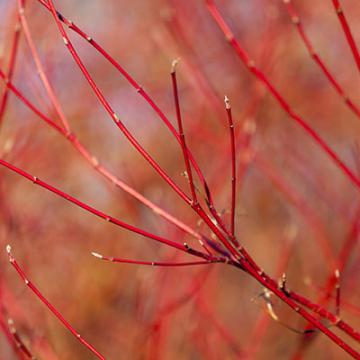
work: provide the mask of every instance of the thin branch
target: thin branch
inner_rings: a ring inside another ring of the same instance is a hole
[[[231,216],[230,214],[231,220],[231,224],[230,229],[232,237],[235,237],[235,217],[236,195],[236,151],[235,142],[234,127],[231,108],[230,102],[227,96],[225,96],[224,101],[228,119],[230,139],[231,143]]]
[[[105,360],[105,357],[100,353],[77,332],[63,316],[44,296],[38,289],[27,277],[27,276],[12,254],[10,245],[7,245],[6,249],[8,257],[10,263],[15,269],[25,283],[32,291],[46,306],[63,324],[75,337],[81,343],[86,347],[99,359]]]
[[[336,316],[340,317],[341,296],[340,275],[340,271],[337,269],[335,272],[336,283],[335,288],[336,295],[335,296],[335,310]]]
[[[333,324],[348,334],[354,339],[359,341],[358,338],[360,335],[349,325],[325,309],[322,308],[318,305],[313,303],[309,300],[294,292],[285,292],[278,288],[278,284],[265,273],[263,272],[256,272],[244,259],[239,259],[239,261],[244,270],[254,277],[257,281],[273,293],[291,308],[318,329],[340,347],[354,358],[356,359],[360,359],[360,353],[358,352],[345,342],[325,325],[303,307],[298,306],[298,303],[306,307],[327,319]]]
[[[117,69],[136,90],[148,103],[170,130],[179,142],[180,144],[181,140],[180,137],[171,123],[161,110],[151,98],[141,85],[139,85],[133,77],[110,55],[96,42],[92,36],[90,36],[84,32],[71,21],[51,7],[51,2],[48,3],[43,0],[38,0],[48,11],[52,12],[60,30],[60,22],[64,23],[69,28],[89,43],[93,47],[107,60]],[[228,234],[222,221],[214,207],[210,190],[203,174],[190,151],[187,149],[189,158],[198,176],[202,183],[209,205],[210,211],[222,229]],[[65,43],[68,47],[71,44],[64,30],[63,40],[66,39]],[[237,242],[233,239],[236,246],[238,246]]]
[[[169,240],[146,231],[126,223],[118,219],[108,215],[87,204],[49,184],[39,179],[38,177],[31,175],[23,170],[7,162],[0,158],[0,165],[5,167],[30,181],[39,186],[42,187],[72,203],[88,212],[101,218],[107,221],[130,231],[164,244],[190,254],[208,259],[209,259],[209,256],[186,246],[173,241]]]
[[[291,0],[283,0],[288,12],[292,22],[295,26],[299,35],[303,42],[309,54],[313,60],[320,68],[328,80],[333,86],[338,94],[343,98],[345,102],[354,113],[358,117],[360,118],[360,110],[357,105],[352,102],[352,101],[347,95],[323,61],[320,56],[315,50],[309,38],[305,32],[302,22],[298,13],[293,5]]]
[[[189,154],[186,143],[184,131],[182,121],[180,106],[179,98],[177,81],[176,72],[176,67],[178,63],[178,60],[174,60],[172,64],[171,73],[172,82],[174,99],[175,104],[177,121],[178,125],[180,140],[181,146],[186,167],[192,198],[193,203],[195,204],[198,202],[193,178],[192,171],[189,159]]]
[[[322,137],[318,133],[315,129],[292,109],[290,105],[260,69],[256,67],[255,63],[243,49],[219,11],[213,0],[206,0],[206,3],[208,10],[223,33],[226,39],[235,51],[237,55],[243,63],[256,78],[258,80],[263,83],[269,92],[276,100],[280,106],[314,141],[332,160],[351,181],[356,187],[360,189],[360,180],[354,173],[341,159],[338,155]]]
[[[40,59],[40,57],[37,51],[25,16],[24,4],[24,0],[18,0],[18,11],[25,37],[26,41],[28,45],[37,69],[39,75],[43,84],[49,96],[51,102],[55,110],[58,115],[63,126],[67,133],[70,133],[70,128],[68,122],[64,113],[63,112],[59,102],[51,85],[46,75]]]
[[[122,74],[129,83],[144,99],[155,112],[168,128],[180,144],[180,137],[176,130],[167,117],[142,86],[99,44],[94,38],[83,31],[73,22],[58,12],[56,12],[58,19],[66,25],[69,29],[73,31],[82,38],[99,53],[121,74]],[[210,191],[203,174],[192,154],[189,151],[189,157],[205,190],[206,193],[210,195]],[[51,11],[51,7],[49,3],[43,0],[38,0],[50,13]]]
[[[359,51],[356,44],[345,16],[339,0],[332,0],[333,5],[335,9],[339,20],[351,51],[357,66],[357,67],[360,72],[360,56]]]
[[[31,352],[28,347],[27,347],[18,333],[13,320],[11,319],[12,318],[8,319],[8,324],[9,330],[14,339],[14,340],[19,351],[27,358],[31,360],[35,360],[37,359]]]
[[[102,106],[106,111],[119,129],[133,146],[174,191],[187,203],[191,206],[191,200],[167,174],[145,149],[143,148],[123,123],[113,109],[97,85],[82,61],[65,31],[56,11],[53,4],[52,0],[49,0],[49,5],[54,18],[57,24],[65,46],[68,50],[98,99]]]
[[[316,303],[314,303],[308,299],[292,291],[288,292],[288,296],[300,304],[306,307],[315,313],[319,315],[324,319],[328,320],[333,325],[343,331],[352,338],[358,342],[360,342],[360,333],[355,330],[348,324],[340,318]],[[360,355],[354,358],[360,359]]]
[[[95,252],[91,252],[92,255],[97,258],[103,260],[111,262],[120,263],[132,264],[141,265],[155,266],[166,267],[180,267],[184,266],[203,265],[207,265],[215,263],[225,262],[225,260],[223,259],[217,259],[206,261],[185,262],[177,263],[171,262],[143,261],[127,259],[112,257],[105,256]]]
[[[20,92],[18,88],[13,85],[11,81],[7,81],[7,87],[33,112],[61,135],[71,142],[71,144],[92,167],[105,178],[118,187],[136,199],[155,213],[173,224],[186,233],[192,236],[202,243],[202,237],[199,233],[170,214],[166,211],[155,204],[124,182],[103,165],[99,161],[80,141],[72,131],[69,135],[66,130],[59,126],[56,122],[49,118],[42,112],[26,97]],[[0,67],[0,76],[5,82],[5,76]]]
[[[188,232],[192,235],[197,238],[201,246],[210,254],[203,241],[203,237],[199,234],[169,215],[167,216],[163,210],[152,203],[141,195],[137,193],[130,187],[123,183],[107,170],[106,168],[102,167],[96,157],[92,156],[73,133],[68,134],[58,125],[54,121],[50,119],[34,106],[11,82],[6,85],[34,112],[52,127],[64,136],[66,136],[71,143],[75,146],[82,156],[86,158],[94,168],[98,170],[101,174],[109,179],[117,185],[137,198],[148,206],[153,209],[153,211],[160,214],[165,217],[170,221],[173,222],[184,231]],[[208,217],[206,213],[201,208],[199,204],[194,204],[193,208],[198,214],[201,213],[200,217],[206,218],[205,222],[210,226],[214,233],[223,237],[223,240],[227,241],[221,233]],[[3,73],[0,68],[0,77],[4,77]],[[232,245],[228,244],[228,250],[231,248],[233,252]]]
[[[18,48],[20,37],[21,29],[19,16],[17,13],[16,19],[13,36],[12,42],[8,67],[7,73],[5,78],[7,82],[11,81],[13,77],[15,69],[17,55],[18,53]],[[7,86],[2,95],[0,105],[0,125],[1,125],[5,112],[8,101],[9,92]]]
[[[144,150],[131,133],[124,125],[113,111],[113,110],[96,84],[74,48],[66,32],[55,8],[52,0],[49,0],[48,5],[55,20],[65,45],[76,63],[90,85],[102,105],[125,136],[136,149],[149,163],[154,169],[170,186],[204,221],[227,248],[234,257],[239,256],[239,252],[229,240],[224,236],[216,225],[215,225],[202,208],[199,203],[193,203],[191,199],[174,183],[166,173],[150,155],[149,153]],[[211,196],[207,187],[207,194]]]

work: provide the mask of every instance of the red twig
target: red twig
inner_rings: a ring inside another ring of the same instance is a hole
[[[236,195],[236,151],[235,144],[234,125],[232,115],[231,107],[229,99],[225,95],[224,101],[228,119],[229,130],[231,146],[231,211],[230,218],[231,223],[230,227],[231,235],[235,238],[235,217]]]
[[[198,202],[197,198],[196,191],[193,179],[192,171],[190,163],[189,158],[185,137],[182,121],[178,91],[176,72],[176,67],[178,63],[178,60],[174,60],[172,64],[171,74],[173,90],[177,121],[178,125],[180,140],[181,146],[186,167],[187,174],[191,192],[192,198],[193,203],[196,204]]]
[[[70,324],[63,316],[42,294],[38,289],[27,277],[25,273],[21,267],[12,255],[11,253],[11,249],[10,245],[7,245],[7,251],[10,264],[13,266],[25,283],[33,292],[46,306],[63,324],[76,338],[80,342],[92,352],[96,357],[100,359],[105,360],[105,357],[100,353],[89,343],[84,339],[81,336]]]
[[[303,307],[298,306],[297,303],[302,305],[330,321],[334,325],[345,332],[355,340],[359,341],[360,335],[350,326],[325,309],[302,296],[294,292],[284,291],[278,288],[278,284],[276,282],[263,272],[257,272],[248,264],[244,260],[240,260],[240,263],[246,272],[247,272],[261,284],[273,293],[291,308],[314,326],[330,339],[354,358],[356,359],[360,359],[360,353],[355,350],[332,331],[314,316],[311,314]]]
[[[360,340],[360,335],[346,323],[343,321],[338,321],[337,317],[332,314],[318,305],[313,303],[309,300],[295,293],[288,294],[277,288],[276,282],[269,277],[262,271],[255,269],[246,258],[239,258],[237,262],[230,261],[232,265],[244,270],[264,286],[271,291],[289,306],[312,324],[332,340],[355,358],[360,359],[360,355],[330,330],[304,309],[298,306],[293,300],[303,304],[334,323],[334,324],[354,338]],[[155,235],[125,223],[117,219],[107,215],[52,186],[48,184],[7,162],[0,158],[0,164],[12,171],[40,186],[73,203],[91,213],[119,226],[177,249],[195,256],[201,257],[205,259],[210,259],[209,255],[200,252],[191,248],[186,244],[182,245]],[[214,226],[210,219],[204,216],[204,221],[209,221],[208,226]],[[201,208],[197,209],[202,215]],[[219,238],[224,242],[228,240]]]
[[[94,252],[90,253],[95,257],[106,261],[118,263],[122,263],[140,265],[154,266],[167,267],[178,267],[198,265],[207,265],[215,263],[224,262],[226,261],[221,259],[217,259],[206,261],[184,262],[180,262],[176,263],[172,262],[143,261],[127,259],[120,258],[116,257],[112,257],[104,256],[98,253]]]
[[[341,296],[340,275],[340,271],[336,269],[335,274],[336,281],[335,290],[336,293],[335,298],[335,302],[336,316],[340,317],[340,312],[341,300],[340,296]]]
[[[305,32],[302,22],[298,13],[293,5],[291,0],[283,0],[284,3],[291,18],[292,23],[295,25],[298,32],[309,54],[314,61],[320,68],[328,80],[333,86],[339,95],[343,98],[345,102],[349,107],[355,114],[356,116],[360,118],[360,109],[352,101],[347,95],[323,61],[319,54],[315,50],[309,38]]]
[[[1,159],[0,160],[0,165],[4,166],[10,170],[16,173],[37,185],[46,189],[74,204],[81,208],[107,221],[130,231],[159,242],[187,253],[197,256],[203,257],[208,260],[208,255],[202,253],[190,248],[185,244],[180,244],[175,242],[145,231],[106,214],[96,209],[60,190],[41,180],[35,176],[33,176],[21,169]]]
[[[76,63],[88,82],[100,102],[120,130],[135,148],[148,162],[154,169],[170,186],[186,203],[192,207],[195,212],[199,215],[221,241],[230,253],[235,257],[239,255],[239,251],[234,246],[224,235],[208,216],[202,208],[199,203],[193,203],[191,199],[179,188],[153,158],[141,146],[120,120],[118,116],[114,112],[112,108],[92,78],[73,46],[60,20],[65,21],[63,17],[57,12],[51,0],[46,4],[40,0],[47,8],[49,8],[56,22],[65,45]],[[204,182],[204,184],[209,199],[210,197],[210,193],[208,188]],[[212,207],[211,209],[216,213],[216,210]],[[65,24],[71,24],[68,20]],[[89,42],[92,42],[92,38],[90,38]]]
[[[102,104],[119,128],[133,145],[165,180],[180,196],[184,201],[193,206],[193,208],[229,251],[235,260],[231,260],[231,264],[244,270],[261,284],[271,291],[294,310],[310,322],[317,328],[330,338],[338,345],[354,357],[359,358],[359,354],[319,321],[305,309],[300,307],[294,302],[293,297],[297,297],[292,293],[290,294],[279,288],[276,283],[263,272],[259,268],[246,253],[241,252],[243,249],[237,250],[216,225],[207,215],[199,204],[191,204],[191,201],[183,192],[167,175],[142,147],[136,141],[113,112],[112,109],[90,76],[77,54],[60,22],[61,18],[54,8],[53,2],[49,0],[48,6],[51,10],[63,37],[64,42]],[[26,178],[68,200],[100,217],[143,235],[194,255],[209,259],[206,255],[191,249],[185,245],[183,246],[132,227],[108,216],[51,186],[6,162],[1,160],[1,164],[18,173]],[[345,167],[344,172],[350,171],[332,151],[318,136],[306,123],[295,115],[282,98],[257,68],[250,63],[250,67],[254,73],[258,77],[264,82],[273,93],[285,110],[306,129],[319,144],[331,155],[336,156],[336,161],[340,167]],[[348,327],[347,332],[350,332],[351,327],[346,324]],[[305,299],[307,305],[312,302]],[[239,258],[239,251],[243,255]],[[91,38],[87,40],[91,43]],[[230,39],[231,42],[235,39]]]
[[[348,233],[340,251],[338,257],[337,262],[338,268],[334,272],[330,272],[324,288],[322,291],[321,295],[317,297],[316,303],[324,306],[328,303],[332,296],[332,293],[335,287],[335,314],[338,318],[340,315],[340,284],[338,276],[343,271],[348,260],[356,244],[358,236],[359,230],[359,214],[360,208],[358,207],[355,212],[355,215],[351,225],[350,231]],[[304,339],[300,342],[299,347],[294,359],[300,357],[303,352],[307,349],[314,340],[317,333],[313,333],[312,336],[307,338],[306,341]],[[310,324],[307,327],[307,329],[313,328]],[[341,305],[345,305],[344,300]],[[358,310],[353,307],[352,309]]]
[[[19,351],[27,358],[32,360],[36,360],[37,359],[31,352],[25,344],[22,339],[18,333],[13,320],[12,319],[8,319],[8,324],[9,330],[14,339],[14,340]]]
[[[85,147],[77,138],[73,133],[67,133],[66,131],[45,115],[38,109],[10,82],[6,84],[30,109],[56,130],[68,139],[72,144],[91,165],[100,173],[115,184],[136,198],[150,208],[156,213],[162,216],[179,227],[179,228],[197,238],[202,247],[210,254],[209,251],[202,241],[202,236],[160,208],[138,193],[130,187],[121,181],[100,164],[96,157],[92,156]],[[207,216],[200,207],[198,203],[193,205],[198,214],[201,210],[203,218]],[[217,230],[214,224],[207,218],[208,224]],[[4,78],[4,75],[0,68],[0,77]]]
[[[26,40],[29,47],[37,69],[40,77],[50,98],[52,104],[55,109],[66,132],[70,133],[69,125],[64,113],[63,112],[59,102],[49,81],[46,75],[41,62],[29,29],[29,27],[25,15],[24,4],[24,0],[18,0],[18,11],[21,22]]]
[[[193,203],[191,199],[174,183],[166,173],[150,155],[149,153],[145,151],[129,131],[120,120],[92,78],[78,55],[65,31],[54,6],[52,0],[49,0],[49,5],[54,18],[57,24],[65,45],[78,66],[93,90],[102,105],[111,117],[117,126],[125,136],[136,149],[148,162],[154,169],[170,186],[187,204],[191,206],[221,240],[227,248],[235,257],[239,254],[233,246],[223,235],[213,222],[209,219],[207,215],[198,203]]]
[[[123,123],[120,119],[104,96],[102,92],[98,87],[77,53],[64,29],[62,24],[54,7],[52,0],[49,0],[48,6],[49,5],[62,37],[65,45],[87,81],[101,104],[119,129],[133,146],[165,181],[183,200],[189,204],[191,204],[191,200],[189,198],[174,182],[151,156],[138,142],[132,134]]]
[[[92,167],[105,178],[118,187],[132,196],[155,213],[173,224],[186,233],[201,241],[202,237],[199,233],[176,218],[163,209],[158,206],[142,195],[134,189],[122,181],[114,174],[102,164],[99,161],[77,137],[74,132],[67,133],[65,129],[61,127],[54,121],[48,117],[35,106],[28,98],[24,96],[22,92],[9,81],[6,86],[33,112],[51,127],[68,140],[69,140],[71,144]],[[0,78],[5,80],[5,76],[2,70],[0,68]]]
[[[18,48],[20,37],[21,28],[20,23],[19,15],[17,13],[13,37],[12,42],[10,55],[8,68],[7,73],[5,78],[7,83],[8,82],[12,80],[15,68],[16,60],[18,52]],[[0,126],[5,112],[8,101],[9,91],[8,93],[8,88],[6,87],[2,95],[0,105]]]
[[[320,135],[316,132],[312,126],[308,124],[305,120],[296,113],[294,111],[289,104],[261,70],[256,67],[255,63],[244,50],[223,18],[213,0],[206,0],[207,8],[222,31],[226,39],[235,51],[239,58],[253,75],[261,82],[265,85],[269,92],[277,101],[282,109],[298,124],[333,161],[354,184],[358,188],[360,188],[360,180],[348,166],[342,161],[338,155]]]
[[[340,22],[344,33],[351,50],[353,56],[359,71],[360,71],[360,56],[359,51],[357,47],[349,26],[345,16],[339,0],[332,0],[333,5],[335,9]]]
[[[61,24],[61,21],[72,30],[74,31],[91,45],[115,67],[127,80],[136,90],[140,94],[141,94],[170,130],[177,139],[180,144],[181,142],[180,136],[167,118],[161,110],[150,97],[147,93],[124,68],[103,49],[92,37],[88,35],[79,28],[71,21],[55,10],[52,2],[47,3],[43,0],[37,0],[43,5],[50,11],[51,11],[57,23],[66,45],[83,73],[101,102],[107,111],[109,106],[103,98],[102,94],[96,86],[93,80],[88,73],[74,49]],[[211,196],[210,190],[200,169],[193,156],[187,149],[189,158],[197,173],[203,185],[209,205],[210,210],[216,221],[223,230],[227,232],[221,219],[214,208]],[[186,201],[190,203],[191,200],[185,196],[185,194],[179,189],[178,194]],[[135,145],[133,141],[130,140],[131,134],[127,132],[125,135],[136,148],[139,150],[139,144]],[[165,172],[159,173],[160,168],[155,170],[162,176],[166,178]],[[150,163],[151,161],[146,154],[141,153]],[[118,118],[115,114],[115,123],[119,122]],[[170,183],[168,178],[164,180]],[[229,249],[232,245],[226,245]],[[169,186],[173,187],[175,184]],[[195,207],[193,208],[197,211]]]
[[[327,320],[337,327],[343,331],[355,340],[360,342],[360,333],[355,330],[350,326],[334,314],[317,304],[313,302],[294,292],[290,292],[289,295],[293,300],[306,307],[315,313],[321,316],[322,318]]]
[[[101,46],[92,36],[90,36],[80,29],[77,25],[55,10],[57,15],[55,15],[58,20],[64,23],[67,27],[73,31],[85,40],[108,61],[113,66],[122,74],[129,83],[145,100],[165,124],[176,138],[180,144],[180,137],[172,124],[159,107],[145,90],[123,67],[104,49]],[[209,189],[205,179],[199,167],[191,153],[189,151],[189,158],[195,169],[204,187],[205,191],[209,194]],[[38,0],[48,11],[52,12],[51,7],[51,3],[43,0]]]

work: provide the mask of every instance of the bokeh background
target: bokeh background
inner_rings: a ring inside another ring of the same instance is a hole
[[[175,126],[176,122],[170,75],[171,62],[179,57],[178,76],[181,106],[188,145],[206,176],[217,208],[225,222],[229,222],[231,173],[227,120],[223,100],[225,94],[230,98],[238,143],[237,169],[236,235],[260,266],[275,278],[286,272],[289,287],[315,300],[320,298],[332,269],[328,251],[337,259],[346,241],[354,240],[341,273],[341,316],[356,328],[360,328],[358,228],[360,201],[358,190],[299,126],[295,124],[266,90],[244,67],[214,22],[203,1],[153,0],[63,1],[54,3],[59,11],[100,43],[146,90]],[[92,215],[1,167],[0,172],[0,219],[1,319],[4,326],[0,336],[0,359],[22,359],[13,349],[4,330],[8,318],[12,318],[23,341],[38,359],[93,359],[92,355],[70,334],[24,284],[8,262],[4,246],[11,244],[13,253],[29,277],[80,333],[109,359],[291,359],[346,359],[347,355],[322,335],[315,333],[306,337],[301,333],[308,325],[274,298],[273,305],[280,322],[266,314],[262,287],[241,271],[221,265],[179,268],[160,268],[102,262],[90,255],[92,250],[110,256],[153,261],[182,261],[185,255],[119,228]],[[359,149],[360,120],[337,93],[308,53],[282,2],[219,0],[216,4],[241,44],[293,107],[331,146],[351,169],[360,176]],[[137,191],[197,231],[210,235],[206,227],[132,147],[106,114],[66,49],[53,18],[38,1],[26,2],[25,16],[44,69],[73,131],[100,163]],[[10,92],[7,106],[1,119],[0,138],[0,157],[89,204],[124,221],[181,243],[186,242],[196,247],[196,241],[160,217],[97,173],[68,142],[40,119]],[[69,35],[89,71],[121,119],[144,147],[182,188],[188,192],[181,149],[171,134],[150,107],[118,72],[85,41],[68,30]],[[310,1],[293,1],[307,34],[329,69],[355,104],[360,104],[359,73],[331,2]],[[39,76],[24,35],[20,31],[20,41],[12,82],[49,117],[59,123],[59,119]],[[0,68],[7,72],[17,15],[17,3],[11,0],[1,0],[0,5]],[[356,42],[360,45],[360,8],[357,0],[346,0],[343,6]],[[335,300],[330,297],[324,305],[335,312]],[[1,82],[1,97],[6,89]],[[360,347],[342,335],[355,347]]]

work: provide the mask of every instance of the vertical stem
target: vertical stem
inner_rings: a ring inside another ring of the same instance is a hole
[[[341,291],[340,284],[340,271],[337,269],[335,272],[336,283],[335,288],[336,293],[335,298],[335,302],[336,316],[340,317],[340,305],[341,299],[340,295]]]
[[[187,149],[183,127],[181,114],[178,90],[176,72],[176,67],[178,63],[178,60],[174,60],[172,64],[171,74],[173,90],[174,99],[176,111],[176,114],[178,126],[181,146],[186,167],[187,174],[191,192],[192,198],[193,203],[196,204],[198,202],[195,188],[193,178],[191,166],[189,159],[188,149]]]
[[[46,90],[49,96],[51,102],[55,110],[58,115],[63,126],[67,133],[70,133],[69,125],[64,113],[63,112],[59,102],[49,81],[46,75],[32,37],[25,15],[24,8],[24,0],[18,0],[18,11],[21,22],[23,29],[26,41],[29,47],[39,75]]]
[[[227,114],[229,127],[229,132],[231,144],[231,220],[231,224],[230,229],[232,237],[235,237],[235,215],[236,193],[236,157],[235,144],[234,127],[230,102],[226,95],[224,99],[225,103],[225,106]]]
[[[20,34],[21,28],[20,23],[19,14],[17,14],[12,43],[7,73],[5,79],[6,79],[6,83],[12,80],[15,68],[16,60],[18,52],[18,47],[20,38]],[[2,95],[0,103],[0,125],[1,125],[3,117],[4,116],[7,104],[8,103],[9,89],[6,87]]]

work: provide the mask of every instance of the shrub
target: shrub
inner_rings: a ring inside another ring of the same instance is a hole
[[[3,256],[0,289],[0,354],[7,359],[17,358],[64,359],[119,359],[189,359],[313,357],[360,358],[358,351],[358,255],[360,174],[356,131],[360,120],[358,72],[360,65],[356,0],[342,4],[335,0],[311,6],[311,2],[224,1],[184,2],[174,0],[139,2],[114,1],[64,2],[19,0],[2,2],[2,55],[0,73],[3,84],[0,101],[1,171],[0,184]]]

